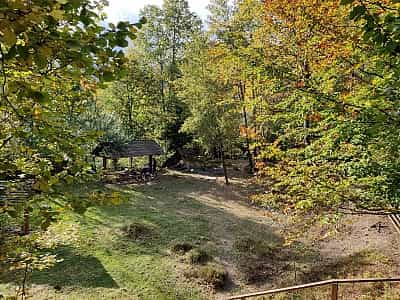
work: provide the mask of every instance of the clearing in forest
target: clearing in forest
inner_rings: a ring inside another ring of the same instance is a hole
[[[330,278],[386,276],[397,274],[399,245],[395,234],[386,219],[378,216],[345,218],[340,222],[337,235],[319,240],[304,238],[287,247],[282,233],[287,225],[285,216],[272,213],[249,205],[247,191],[251,182],[244,180],[234,180],[231,186],[222,185],[221,179],[210,176],[173,172],[161,176],[155,181],[142,185],[111,185],[107,187],[122,192],[126,199],[122,205],[92,208],[83,216],[71,215],[55,226],[54,230],[75,232],[74,241],[55,250],[63,261],[52,268],[32,275],[30,292],[34,299],[205,299],[222,298],[228,295]],[[364,286],[362,293],[375,299],[384,293],[385,287]],[[11,294],[13,289],[11,277],[1,278],[0,294]],[[310,235],[322,237],[325,229],[315,227]],[[359,291],[355,287],[346,292],[355,299]],[[325,291],[315,291],[316,299],[324,299]],[[379,232],[372,226],[378,222],[386,226]],[[392,285],[390,293],[396,292]]]

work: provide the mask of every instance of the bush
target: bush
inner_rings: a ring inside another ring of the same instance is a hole
[[[226,283],[228,278],[228,274],[226,270],[221,266],[217,265],[208,265],[202,267],[198,270],[198,274],[199,278],[208,284],[213,286],[215,288],[222,288],[224,287]]]
[[[243,238],[236,240],[234,244],[234,247],[239,254],[239,256],[253,256],[258,258],[267,257],[272,257],[274,253],[275,247],[272,246],[261,240],[256,240],[249,238]]]
[[[184,254],[188,252],[193,249],[193,245],[187,242],[177,242],[171,247],[171,251],[174,253],[180,254]]]
[[[210,255],[203,250],[195,249],[193,249],[188,252],[188,261],[192,264],[203,264],[210,260],[211,259]]]

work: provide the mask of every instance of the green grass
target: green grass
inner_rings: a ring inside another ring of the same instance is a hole
[[[219,257],[230,256],[229,247],[218,246],[220,237],[229,238],[225,235],[232,235],[232,239],[249,232],[259,231],[266,239],[279,240],[269,229],[253,222],[236,216],[224,210],[207,205],[197,200],[193,192],[210,190],[214,183],[195,179],[182,178],[175,176],[163,176],[160,182],[136,187],[110,186],[124,195],[127,200],[123,205],[91,208],[83,216],[69,215],[56,227],[62,230],[63,226],[77,222],[79,235],[77,240],[72,245],[59,247],[56,252],[64,261],[47,270],[33,273],[31,279],[32,287],[30,291],[33,299],[187,299],[207,299],[211,298],[209,290],[199,283],[194,283],[183,275],[185,268],[191,268],[168,250],[178,241],[188,242],[204,249],[213,256]],[[122,227],[133,223],[141,223],[152,229],[151,233],[142,239],[132,239],[123,234]],[[0,294],[11,294],[12,283],[4,281],[0,285]]]

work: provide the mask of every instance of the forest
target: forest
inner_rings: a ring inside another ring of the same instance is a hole
[[[111,4],[104,0],[0,0],[0,299],[221,299],[238,294],[335,278],[395,277],[400,269],[398,234],[391,223],[400,210],[400,0],[211,0],[207,7],[208,15],[205,19],[193,12],[187,0],[164,0],[162,5],[144,5],[135,21],[109,22],[105,9]],[[343,299],[400,299],[400,284],[382,284],[363,289],[339,287]],[[261,299],[327,299],[329,292],[322,290],[282,294]],[[160,149],[154,152],[134,152],[132,146],[151,143]]]

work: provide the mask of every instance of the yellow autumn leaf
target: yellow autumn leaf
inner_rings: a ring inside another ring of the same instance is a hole
[[[63,18],[64,12],[61,10],[53,10],[50,14],[54,19],[58,20]]]
[[[6,45],[11,46],[12,46],[16,43],[17,39],[17,38],[14,32],[11,28],[4,28],[6,29],[2,29],[3,33],[3,39]]]
[[[39,106],[35,106],[35,108],[33,110],[33,115],[35,119],[40,119],[42,115],[42,110]]]
[[[43,56],[47,57],[51,56],[53,51],[52,50],[51,48],[47,47],[41,47],[43,48],[39,48],[41,49],[39,50]]]
[[[36,190],[41,191],[46,193],[50,191],[50,187],[46,180],[42,179],[41,179],[33,184],[33,188]]]

